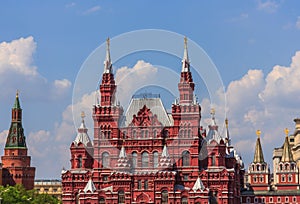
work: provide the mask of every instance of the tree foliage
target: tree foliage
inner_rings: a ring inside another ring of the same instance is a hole
[[[18,185],[14,186],[8,186],[6,187],[0,186],[0,204],[39,204],[43,203],[44,204],[57,204],[62,203],[56,197],[46,194],[40,194],[35,190],[27,190],[21,185]]]

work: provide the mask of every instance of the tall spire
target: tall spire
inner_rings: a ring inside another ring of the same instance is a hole
[[[182,61],[182,72],[190,72],[190,64],[188,55],[187,42],[187,37],[184,37],[184,53]]]
[[[256,131],[257,137],[256,145],[255,147],[255,151],[253,163],[265,163],[262,149],[260,139],[261,131],[259,130]]]
[[[227,141],[227,145],[230,146],[231,145],[231,141],[229,133],[228,120],[226,117],[225,122],[226,131],[225,134],[225,138]]]
[[[10,129],[8,134],[6,143],[5,148],[26,148],[25,136],[24,135],[24,130],[22,126],[22,110],[20,104],[19,97],[19,93],[17,90],[15,101],[12,110],[12,119]]]
[[[107,38],[106,43],[106,58],[104,62],[104,73],[112,73],[112,65],[110,55],[110,40],[111,39]]]
[[[281,162],[292,162],[294,161],[291,150],[289,143],[288,136],[289,131],[286,127],[285,132],[286,136],[285,137],[285,141],[283,147],[283,151],[282,155]]]

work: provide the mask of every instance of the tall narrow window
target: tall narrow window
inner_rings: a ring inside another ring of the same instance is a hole
[[[144,183],[144,189],[147,190],[148,190],[148,180],[145,180]]]
[[[156,138],[157,136],[157,130],[153,130],[153,138]]]
[[[138,189],[140,190],[142,187],[142,181],[140,180],[138,180]]]
[[[184,151],[182,154],[182,166],[190,166],[190,153],[188,151]]]
[[[154,168],[158,167],[158,156],[159,156],[157,151],[156,150],[153,154],[153,164]]]
[[[102,164],[104,168],[110,167],[109,166],[109,154],[106,152],[105,151],[102,155]]]
[[[168,204],[168,191],[167,190],[163,190],[162,193],[161,200],[161,204]]]
[[[132,133],[133,138],[136,139],[136,130],[133,130]]]
[[[118,204],[125,204],[125,194],[123,190],[119,190],[121,191],[118,191]]]
[[[142,167],[148,167],[149,161],[149,156],[147,152],[143,152],[142,155]]]
[[[134,152],[132,154],[132,168],[136,168],[137,166],[137,154],[138,153]]]
[[[82,155],[78,156],[78,168],[82,168],[82,156],[80,156]]]
[[[216,164],[216,157],[213,153],[212,158],[212,166],[215,166]]]

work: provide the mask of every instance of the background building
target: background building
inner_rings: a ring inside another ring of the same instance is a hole
[[[38,191],[38,193],[42,194],[46,194],[51,195],[56,197],[60,200],[61,200],[62,194],[62,185],[61,180],[55,179],[53,180],[39,179],[34,181],[34,189]]]
[[[256,143],[254,158],[248,169],[248,178],[247,189],[242,192],[242,203],[300,203],[300,198],[299,167],[298,148],[300,140],[299,141],[300,119],[295,119],[296,126],[295,131],[292,135],[289,136],[289,131],[285,128],[285,136],[282,146],[273,150],[273,175],[271,172],[268,165],[264,160],[262,146],[260,140],[260,131],[256,131],[258,136]]]

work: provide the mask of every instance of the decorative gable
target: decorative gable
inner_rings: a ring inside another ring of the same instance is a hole
[[[141,126],[145,127],[154,126],[162,126],[162,124],[158,119],[156,114],[153,115],[153,114],[149,108],[145,105],[140,109],[138,113],[133,115],[133,119],[131,123],[130,122],[130,126]]]

